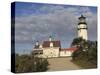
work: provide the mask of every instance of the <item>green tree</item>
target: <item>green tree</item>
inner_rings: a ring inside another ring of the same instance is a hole
[[[73,39],[73,42],[72,40],[71,46],[77,45],[78,46],[82,44],[82,43],[86,41],[80,37],[78,38]]]
[[[75,38],[72,43],[71,46],[75,45],[79,45],[77,47],[77,49],[74,53],[73,51],[72,57],[74,61],[82,61],[87,63],[88,61],[89,64],[93,64],[93,65],[97,66],[97,41],[93,41],[87,40],[87,41],[81,38]]]

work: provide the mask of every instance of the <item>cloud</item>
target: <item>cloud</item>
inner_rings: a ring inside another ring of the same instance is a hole
[[[89,35],[91,40],[96,39],[96,34],[97,36],[96,32],[97,26],[96,27],[97,23],[97,14],[92,11],[91,10],[89,7],[71,7],[67,6],[69,7],[59,6],[60,5],[57,6],[50,5],[46,6],[42,6],[41,8],[39,8],[37,12],[39,13],[39,12],[42,14],[29,14],[26,16],[19,16],[17,17],[16,15],[15,22],[16,20],[15,27],[16,28],[15,35],[16,43],[32,43],[30,42],[38,40],[40,41],[47,40],[50,35],[53,35],[55,39],[58,39],[62,41],[67,44],[68,43],[70,44],[73,39],[73,38],[77,37],[77,29],[78,17],[82,14],[84,14],[87,18],[88,27],[89,31],[88,29]]]

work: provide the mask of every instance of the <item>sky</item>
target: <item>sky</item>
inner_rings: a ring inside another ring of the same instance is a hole
[[[89,6],[85,6],[67,5],[49,4],[38,3],[16,2],[15,5],[15,52],[18,53],[30,53],[30,52],[34,46],[34,45],[37,40],[41,43],[46,40],[48,40],[49,36],[52,36],[53,40],[60,40],[61,42],[61,46],[62,48],[66,48],[70,47],[70,45],[73,40],[73,39],[77,37],[77,31],[78,19],[82,13],[86,17],[86,21],[88,26],[88,39],[93,41],[97,40],[97,8],[95,7]]]

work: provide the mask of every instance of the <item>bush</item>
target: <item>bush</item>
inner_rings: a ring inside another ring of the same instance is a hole
[[[16,62],[15,60],[16,67],[15,68],[17,73],[31,72],[40,72],[45,71],[49,68],[46,67],[48,67],[48,63],[47,59],[42,58],[38,58],[31,55],[19,55],[21,56],[17,55],[16,56]]]

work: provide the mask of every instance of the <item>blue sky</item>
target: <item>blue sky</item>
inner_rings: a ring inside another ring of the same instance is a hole
[[[26,13],[26,15],[33,14],[37,14],[35,15],[40,14],[45,14],[50,13],[52,12],[48,10],[51,8],[44,10],[40,10],[41,8],[45,6],[48,7],[55,6],[53,7],[57,6],[61,6],[65,8],[73,7],[76,8],[80,8],[84,6],[78,6],[68,5],[70,6],[66,5],[62,5],[54,4],[49,4],[37,3],[33,3],[21,2],[17,2],[16,5],[16,16],[25,16]],[[96,10],[98,10],[94,7],[85,6],[88,7],[89,7],[92,12],[96,13]],[[22,14],[25,13],[24,15]],[[81,14],[81,13],[80,12],[80,14]]]
[[[71,41],[72,43],[73,38],[77,37],[77,29],[78,17],[82,14],[88,19],[86,19],[88,26],[88,34],[89,40],[97,40],[97,8],[95,7],[87,6],[83,6],[65,5],[47,4],[37,3],[33,3],[17,2],[15,8],[15,41],[16,52],[19,53],[23,53],[24,51],[29,52],[32,50],[34,43],[35,45],[36,40],[39,40],[41,44],[44,40],[48,40],[48,38],[51,34],[55,40],[59,40],[61,41],[61,45],[63,48],[67,48],[70,47]]]

